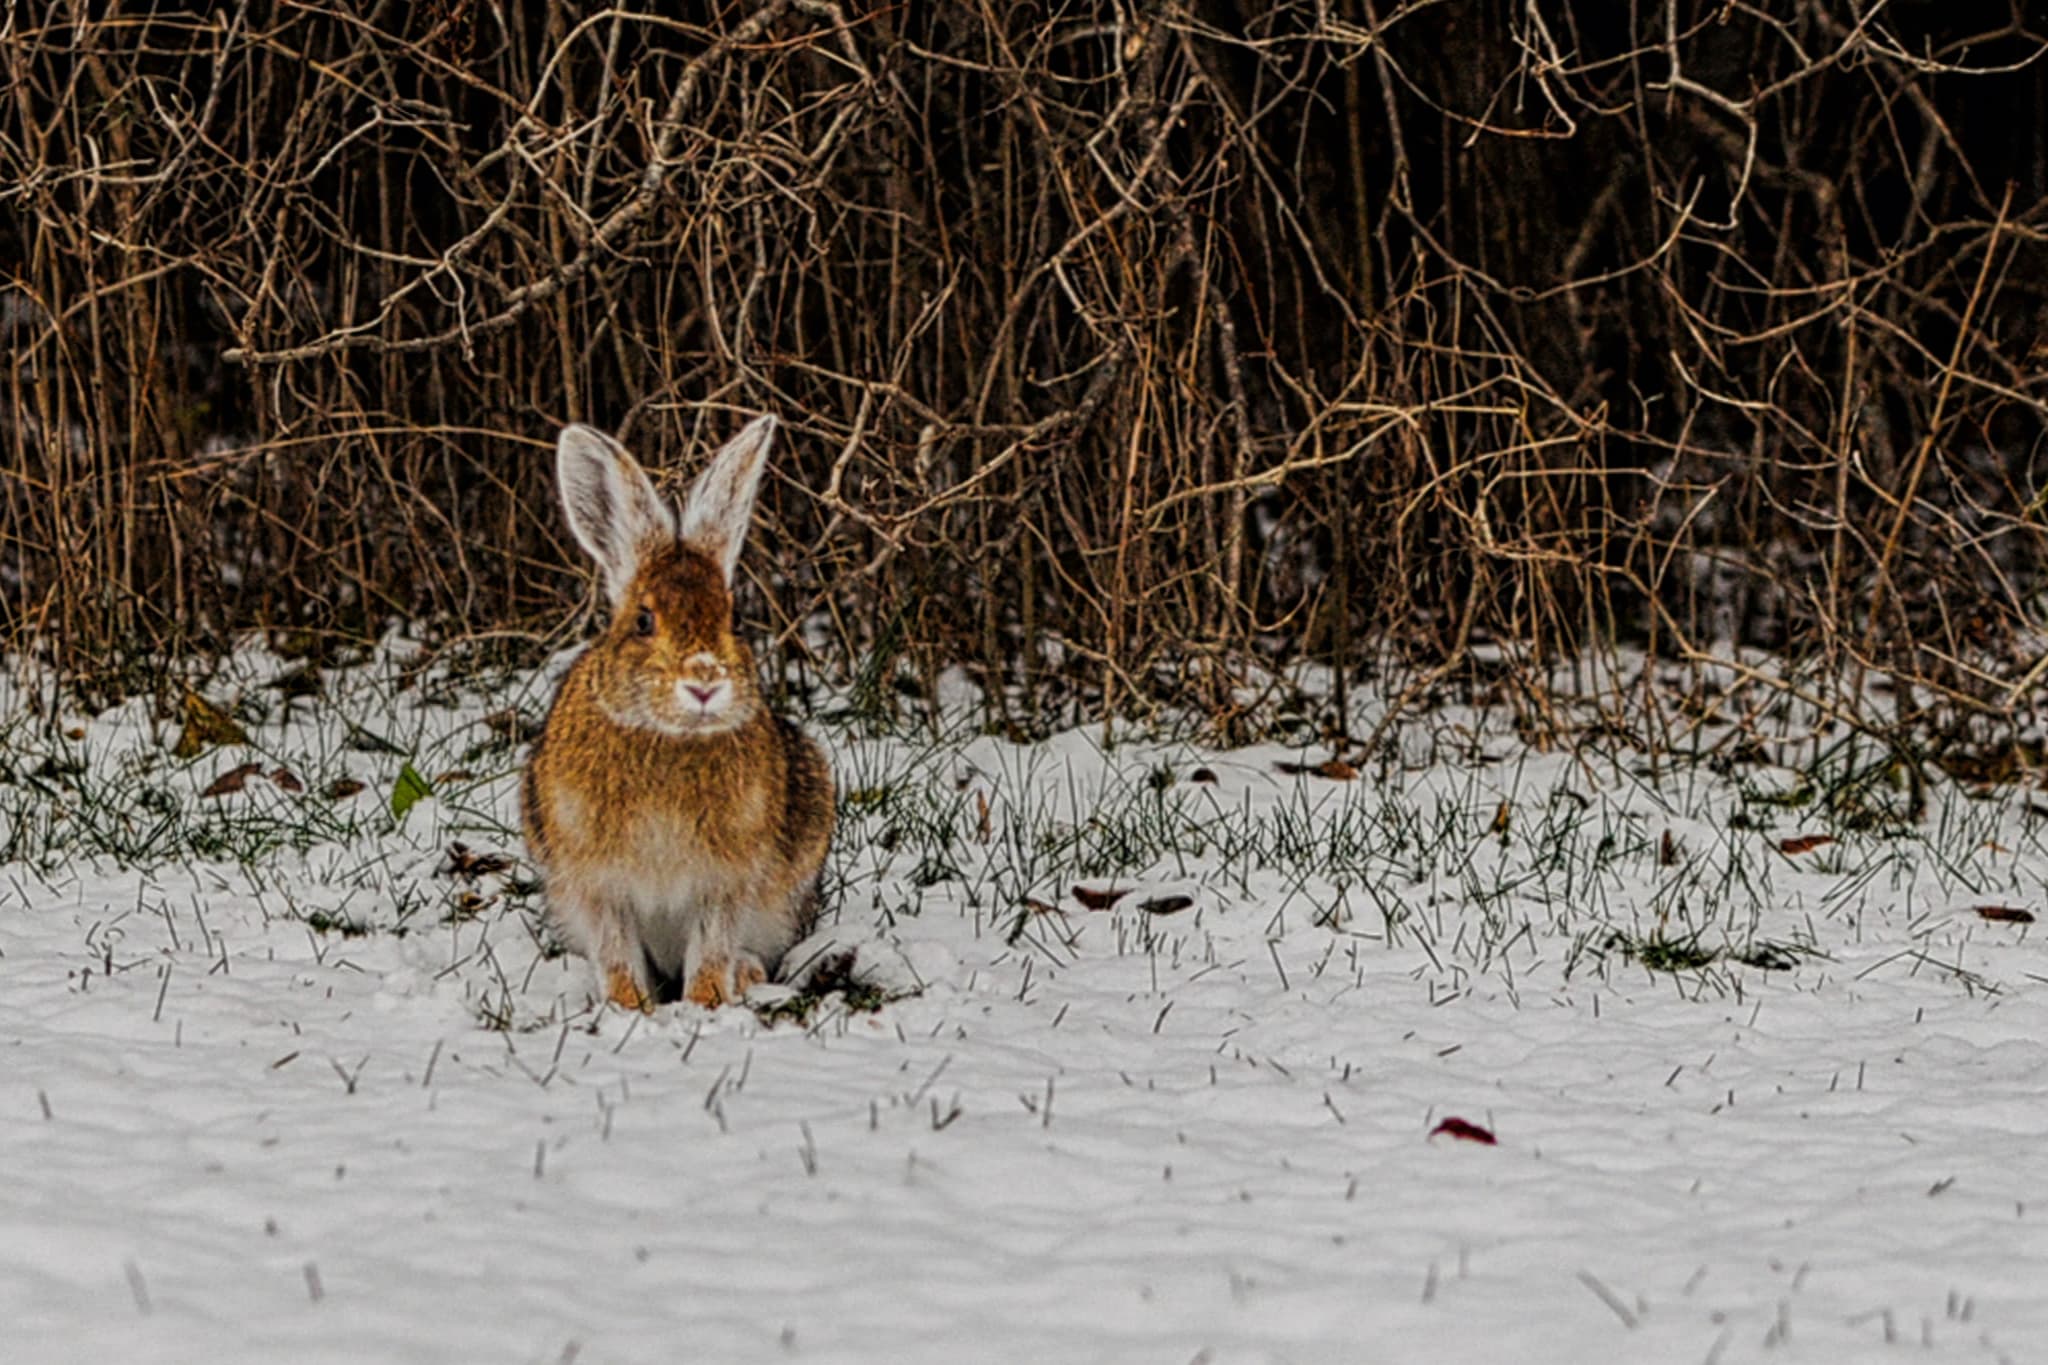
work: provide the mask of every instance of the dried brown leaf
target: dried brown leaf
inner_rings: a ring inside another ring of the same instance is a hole
[[[1779,842],[1779,850],[1786,855],[1798,855],[1835,842],[1834,836],[1822,834],[1783,838]]]
[[[501,853],[479,853],[460,842],[452,842],[448,850],[448,864],[441,870],[444,875],[451,875],[465,880],[474,881],[483,876],[501,873],[510,868],[512,861],[509,856]]]
[[[456,923],[475,919],[497,903],[499,897],[493,896],[485,897],[472,890],[464,889],[456,892],[451,899],[445,922]]]
[[[1072,897],[1088,910],[1107,910],[1130,893],[1132,888],[1098,888],[1078,884],[1072,890]]]
[[[2032,912],[2021,908],[1999,905],[1987,905],[1974,908],[1976,914],[1987,921],[2022,924],[2035,923],[2036,917]]]
[[[201,794],[203,798],[215,798],[242,791],[251,776],[259,775],[262,771],[260,763],[245,763],[220,774]]]
[[[1291,775],[1312,775],[1335,781],[1354,781],[1358,775],[1357,769],[1341,758],[1334,757],[1320,764],[1308,765],[1284,761],[1275,764],[1279,771]]]
[[[250,741],[246,733],[228,712],[205,699],[196,692],[186,691],[184,698],[184,725],[172,750],[173,756],[180,759],[192,759],[210,749],[226,745],[247,745]]]

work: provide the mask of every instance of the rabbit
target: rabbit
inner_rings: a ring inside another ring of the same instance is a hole
[[[650,1011],[666,991],[708,1008],[733,1002],[775,973],[788,947],[809,930],[817,915],[821,871],[835,825],[834,785],[823,750],[792,723],[772,713],[761,695],[753,655],[734,633],[732,583],[777,422],[764,414],[722,447],[690,492],[679,521],[638,462],[614,439],[586,425],[567,425],[558,436],[557,475],[569,526],[602,571],[611,611],[610,625],[565,675],[523,774],[522,816],[528,847],[543,880],[550,915],[565,938],[593,964],[606,997],[626,1009]]]

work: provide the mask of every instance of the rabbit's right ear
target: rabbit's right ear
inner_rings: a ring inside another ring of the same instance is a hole
[[[557,442],[558,483],[573,534],[603,569],[610,605],[618,609],[647,549],[676,538],[675,518],[640,465],[616,440],[590,427],[578,424],[564,427]]]

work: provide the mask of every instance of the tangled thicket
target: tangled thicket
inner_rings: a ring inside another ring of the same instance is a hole
[[[971,0],[572,4],[568,1],[13,1],[0,28],[0,252],[8,402],[0,418],[0,631],[87,674],[146,652],[205,649],[248,627],[362,634],[397,616],[472,634],[557,631],[586,581],[553,503],[548,442],[561,421],[593,420],[679,475],[748,413],[773,409],[789,424],[749,565],[755,626],[829,672],[885,677],[962,662],[985,680],[1115,708],[1175,697],[1228,720],[1237,682],[1275,659],[1390,662],[1425,683],[1482,657],[1542,666],[1604,641],[1697,660],[1759,644],[1840,683],[1846,710],[2009,715],[2035,698],[2048,486],[2036,469],[2048,402],[2048,35],[2026,0],[1650,0],[1627,6],[1571,0],[1141,0],[1058,7]]]

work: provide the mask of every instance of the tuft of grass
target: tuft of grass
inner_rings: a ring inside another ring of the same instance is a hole
[[[862,979],[856,972],[856,951],[848,950],[830,955],[818,964],[798,991],[781,999],[751,1007],[759,1020],[770,1027],[789,1021],[807,1028],[820,1008],[836,1000],[843,1013],[876,1013],[889,1003],[914,996],[914,991],[892,991],[872,981]]]
[[[1728,954],[1732,960],[1764,970],[1786,971],[1796,968],[1802,957],[1815,955],[1812,950],[1799,945],[1781,943],[1763,939],[1753,940],[1746,948]]]
[[[313,932],[324,935],[332,933],[347,939],[367,937],[372,931],[369,925],[329,910],[317,909],[304,914],[304,922]],[[400,937],[405,933],[402,925],[392,931]]]
[[[1617,930],[1608,935],[1607,946],[1652,971],[1675,973],[1702,971],[1728,960],[1764,970],[1784,971],[1796,968],[1802,958],[1816,955],[1813,949],[1800,945],[1758,938],[1741,947],[1712,947],[1703,942],[1699,933],[1675,937],[1660,931],[1647,936],[1636,936]]]
[[[1650,970],[1674,973],[1701,970],[1710,966],[1722,956],[1719,951],[1704,946],[1696,936],[1678,938],[1666,936],[1661,932],[1645,937],[1632,937],[1617,930],[1610,936],[1609,944]]]
[[[1910,834],[1928,813],[1927,771],[1920,758],[1903,746],[1875,741],[1853,733],[1820,751],[1787,789],[1769,791],[1745,783],[1740,793],[1744,809],[1734,818],[1748,828],[1769,829],[1769,821],[1755,813],[1755,808],[1785,810],[1812,809],[1835,830],[1896,838]]]

